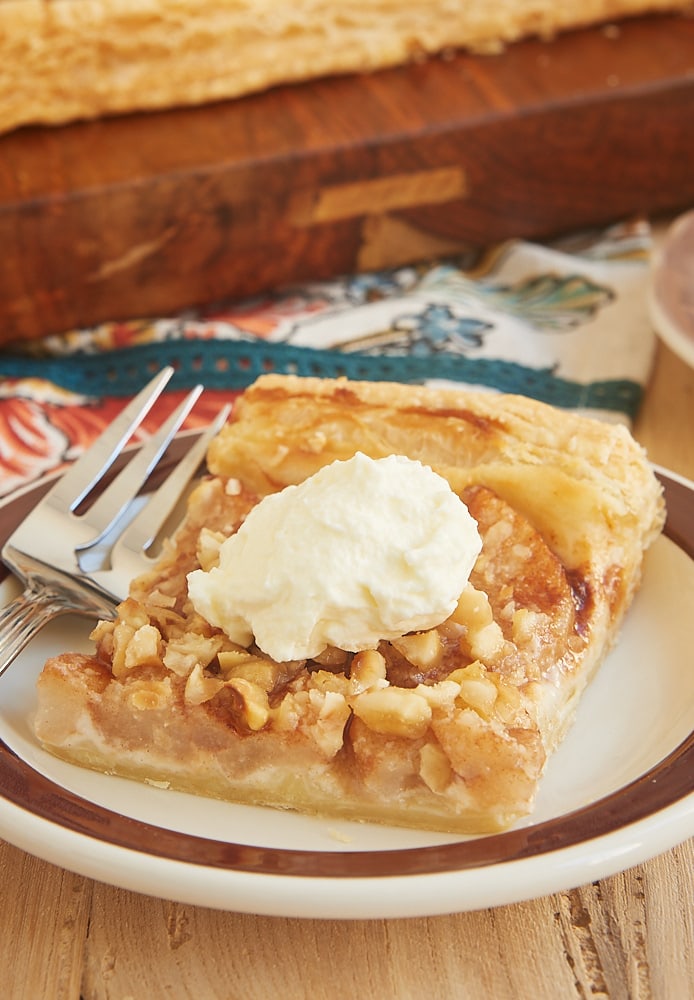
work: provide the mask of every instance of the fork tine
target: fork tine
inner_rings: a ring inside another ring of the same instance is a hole
[[[144,387],[141,391],[121,412],[85,454],[64,474],[46,497],[54,509],[66,513],[75,509],[111,466],[132,434],[161,393],[173,374],[174,368],[168,365]]]
[[[198,385],[188,394],[155,434],[150,437],[137,453],[80,519],[81,529],[87,539],[78,546],[79,551],[93,545],[100,540],[117,521],[149,476],[202,392],[202,386]]]
[[[102,588],[120,600],[127,596],[127,587],[131,579],[143,572],[143,557],[181,498],[186,487],[204,459],[209,443],[225,423],[232,407],[228,405],[221,409],[213,423],[209,425],[148,500],[146,504],[116,541],[111,552],[111,569],[91,574],[93,580]]]

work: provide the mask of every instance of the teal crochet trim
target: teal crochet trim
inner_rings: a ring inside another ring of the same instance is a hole
[[[133,395],[165,364],[172,364],[176,370],[169,387],[181,389],[200,383],[210,390],[241,390],[261,375],[269,372],[328,378],[344,376],[354,380],[418,383],[438,379],[488,387],[505,392],[522,394],[562,408],[583,408],[618,412],[634,418],[641,400],[643,387],[631,380],[607,380],[583,384],[558,377],[549,369],[531,369],[515,363],[492,359],[475,359],[447,354],[430,357],[391,356],[385,357],[322,350],[256,341],[184,340],[146,344],[97,354],[78,353],[60,357],[40,358],[0,353],[0,377],[13,378],[38,377],[75,392],[95,397]]]

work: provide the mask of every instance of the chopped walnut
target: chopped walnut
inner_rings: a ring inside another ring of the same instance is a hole
[[[157,628],[150,624],[146,624],[139,627],[129,640],[125,649],[124,666],[127,671],[138,666],[160,666],[162,662],[161,653],[161,636]]]
[[[223,638],[218,635],[209,638],[193,633],[186,633],[179,639],[169,641],[163,660],[165,667],[182,677],[188,676],[195,666],[207,667],[219,652],[223,644]]]
[[[352,707],[355,714],[373,731],[386,734],[416,738],[425,734],[432,717],[432,710],[428,701],[412,689],[393,687],[387,687],[363,692],[352,699]]]
[[[385,658],[381,653],[375,650],[365,650],[355,655],[352,660],[350,671],[350,689],[355,694],[373,687],[382,686],[386,681],[387,672]]]
[[[224,687],[224,681],[216,677],[205,674],[201,665],[197,663],[192,669],[186,681],[184,696],[186,703],[193,705],[198,705],[210,700]]]
[[[196,552],[199,564],[203,570],[208,571],[218,565],[220,549],[225,537],[221,532],[216,532],[203,527],[199,535]]]
[[[240,677],[234,677],[223,683],[235,690],[240,695],[243,706],[242,713],[245,722],[250,730],[255,731],[262,729],[268,721],[270,714],[270,708],[267,691],[259,685]]]
[[[277,662],[266,656],[242,649],[240,650],[223,650],[218,655],[218,659],[220,670],[225,679],[242,678],[258,685],[267,692],[271,692],[291,679],[304,666],[304,661],[289,661],[282,663]]]
[[[309,694],[311,707],[316,716],[310,729],[312,740],[317,744],[325,757],[332,758],[343,747],[345,726],[352,712],[343,694],[328,690],[319,692],[314,689]]]
[[[406,635],[399,639],[392,640],[391,645],[415,666],[425,671],[433,669],[439,666],[443,657],[444,648],[441,639],[441,634],[434,628],[426,631]]]
[[[461,675],[466,675],[460,677],[460,692],[459,697],[462,704],[473,709],[483,718],[491,718],[493,714],[498,695],[498,689],[494,682],[487,678],[483,669],[478,662],[460,671]]]
[[[465,637],[461,637],[461,649],[468,655],[492,665],[504,651],[505,642],[503,633],[498,623],[493,621],[478,630],[471,630]]]
[[[461,595],[456,608],[450,617],[452,621],[465,626],[469,629],[476,631],[493,622],[493,614],[487,594],[468,584]]]

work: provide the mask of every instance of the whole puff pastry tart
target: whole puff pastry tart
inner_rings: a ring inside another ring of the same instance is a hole
[[[616,638],[640,580],[644,551],[663,529],[664,509],[660,486],[644,454],[624,427],[606,424],[521,397],[482,392],[268,375],[243,392],[227,425],[209,447],[207,473],[190,495],[184,522],[151,572],[135,580],[114,621],[101,621],[93,631],[94,655],[64,653],[47,662],[39,679],[35,732],[48,750],[76,764],[207,796],[328,816],[472,834],[503,830],[530,812],[547,759],[567,732],[582,692]],[[434,625],[381,639],[356,650],[328,644],[313,655],[286,660],[271,657],[251,636],[240,642],[196,611],[188,591],[188,574],[215,569],[224,540],[235,535],[262,499],[303,483],[333,462],[350,460],[358,452],[376,461],[396,454],[420,463],[444,478],[475,520],[482,545],[468,579],[448,616]]]

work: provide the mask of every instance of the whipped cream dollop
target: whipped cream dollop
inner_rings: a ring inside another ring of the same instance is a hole
[[[422,463],[394,455],[376,461],[358,452],[353,458],[328,465],[302,483],[266,497],[253,508],[237,532],[221,544],[218,565],[208,571],[196,570],[188,575],[189,594],[195,609],[209,622],[223,630],[234,642],[247,646],[252,640],[268,655],[279,662],[316,656],[329,645],[354,652],[374,647],[380,641],[437,626],[453,612],[482,546],[475,520],[444,478]]]

